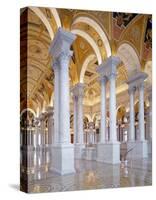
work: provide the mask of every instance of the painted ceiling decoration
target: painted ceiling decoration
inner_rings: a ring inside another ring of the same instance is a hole
[[[143,60],[147,61],[151,60],[152,56],[152,17],[150,14],[147,19],[147,23],[146,27],[144,40],[143,53]]]
[[[75,33],[77,37],[71,48],[73,55],[71,59],[69,69],[70,84],[71,88],[75,84],[79,82],[85,83],[85,93],[84,104],[89,105],[94,105],[100,101],[100,85],[98,79],[98,75],[96,71],[97,66],[104,60],[111,55],[117,55],[121,58],[122,62],[118,67],[117,76],[117,93],[122,95],[124,91],[128,91],[125,84],[129,76],[137,70],[146,70],[151,78],[151,70],[152,48],[152,19],[151,15],[112,12],[96,11],[91,11],[67,9],[41,8],[32,7],[21,10],[22,16],[26,16],[21,19],[21,48],[23,53],[21,56],[21,93],[21,111],[27,107],[37,112],[38,108],[41,111],[45,105],[47,106],[51,104],[53,96],[54,84],[54,74],[51,65],[52,61],[48,51],[49,50],[49,46],[57,30],[61,25],[65,30]],[[27,53],[25,47],[26,37],[28,40],[28,51]],[[151,84],[151,83],[148,79],[148,83]],[[108,87],[106,91],[108,92]]]
[[[114,12],[113,13],[113,18],[117,20],[116,21],[117,26],[122,27],[122,26],[126,27],[129,23],[137,14],[128,13]]]
[[[152,18],[150,15],[147,20],[147,25],[146,29],[144,42],[146,43],[146,48],[152,48]]]
[[[136,14],[126,13],[114,12],[113,15],[113,36],[115,40],[119,40],[120,37],[122,33],[126,28],[131,21],[138,15]]]

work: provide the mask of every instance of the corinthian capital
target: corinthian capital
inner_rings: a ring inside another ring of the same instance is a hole
[[[73,33],[65,31],[61,28],[59,28],[50,46],[49,52],[53,58],[54,61],[55,59],[60,57],[62,53],[66,55],[70,55],[71,57],[70,48],[73,42],[76,38],[76,34],[75,36]]]
[[[74,97],[83,97],[84,93],[84,89],[85,85],[82,83],[77,83],[72,89],[71,91]]]

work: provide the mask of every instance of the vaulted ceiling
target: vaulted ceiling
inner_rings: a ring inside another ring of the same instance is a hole
[[[84,101],[86,105],[91,105],[98,102],[100,94],[100,86],[97,78],[96,67],[104,60],[111,55],[116,55],[121,58],[122,62],[118,67],[117,84],[117,90],[120,92],[124,91],[125,83],[129,76],[136,72],[136,70],[145,70],[149,75],[148,84],[151,85],[151,71],[152,49],[152,19],[151,15],[137,14],[97,11],[91,11],[67,9],[60,9],[44,8],[31,7],[21,9],[21,90],[21,110],[27,107],[31,108],[35,111],[44,109],[44,107],[52,103],[54,73],[51,67],[52,61],[48,51],[51,42],[59,26],[62,26],[65,30],[70,31],[76,34],[77,38],[74,42],[71,48],[74,53],[70,62],[70,87],[80,81],[86,84]]]

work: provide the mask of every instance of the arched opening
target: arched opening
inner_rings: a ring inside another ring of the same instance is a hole
[[[141,67],[139,58],[136,52],[133,47],[129,44],[128,43],[124,43],[120,45],[117,50],[117,54],[124,64],[125,68],[126,67],[128,74],[129,77],[136,73],[136,72],[140,71]]]
[[[84,81],[84,76],[89,63],[97,57],[93,54],[92,54],[88,56],[83,63],[80,74],[80,82],[83,83]]]
[[[96,30],[100,37],[102,41],[107,54],[107,57],[111,56],[111,50],[109,42],[107,37],[105,33],[97,22],[92,19],[88,17],[83,16],[79,16],[81,17],[77,17],[73,22],[72,25],[76,24],[77,23],[85,23],[92,27],[92,28]]]
[[[90,44],[94,51],[98,61],[98,64],[101,64],[102,62],[102,57],[99,49],[96,43],[90,35],[84,31],[77,29],[72,29],[71,32],[82,37],[83,38]]]
[[[49,22],[43,13],[40,9],[41,8],[34,7],[30,7],[31,10],[38,16],[45,26],[48,32],[51,39],[52,41],[54,37],[54,33]]]

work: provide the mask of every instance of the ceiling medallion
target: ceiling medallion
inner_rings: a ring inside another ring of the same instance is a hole
[[[99,39],[97,41],[98,46],[101,47],[102,47],[102,41],[103,40]]]

